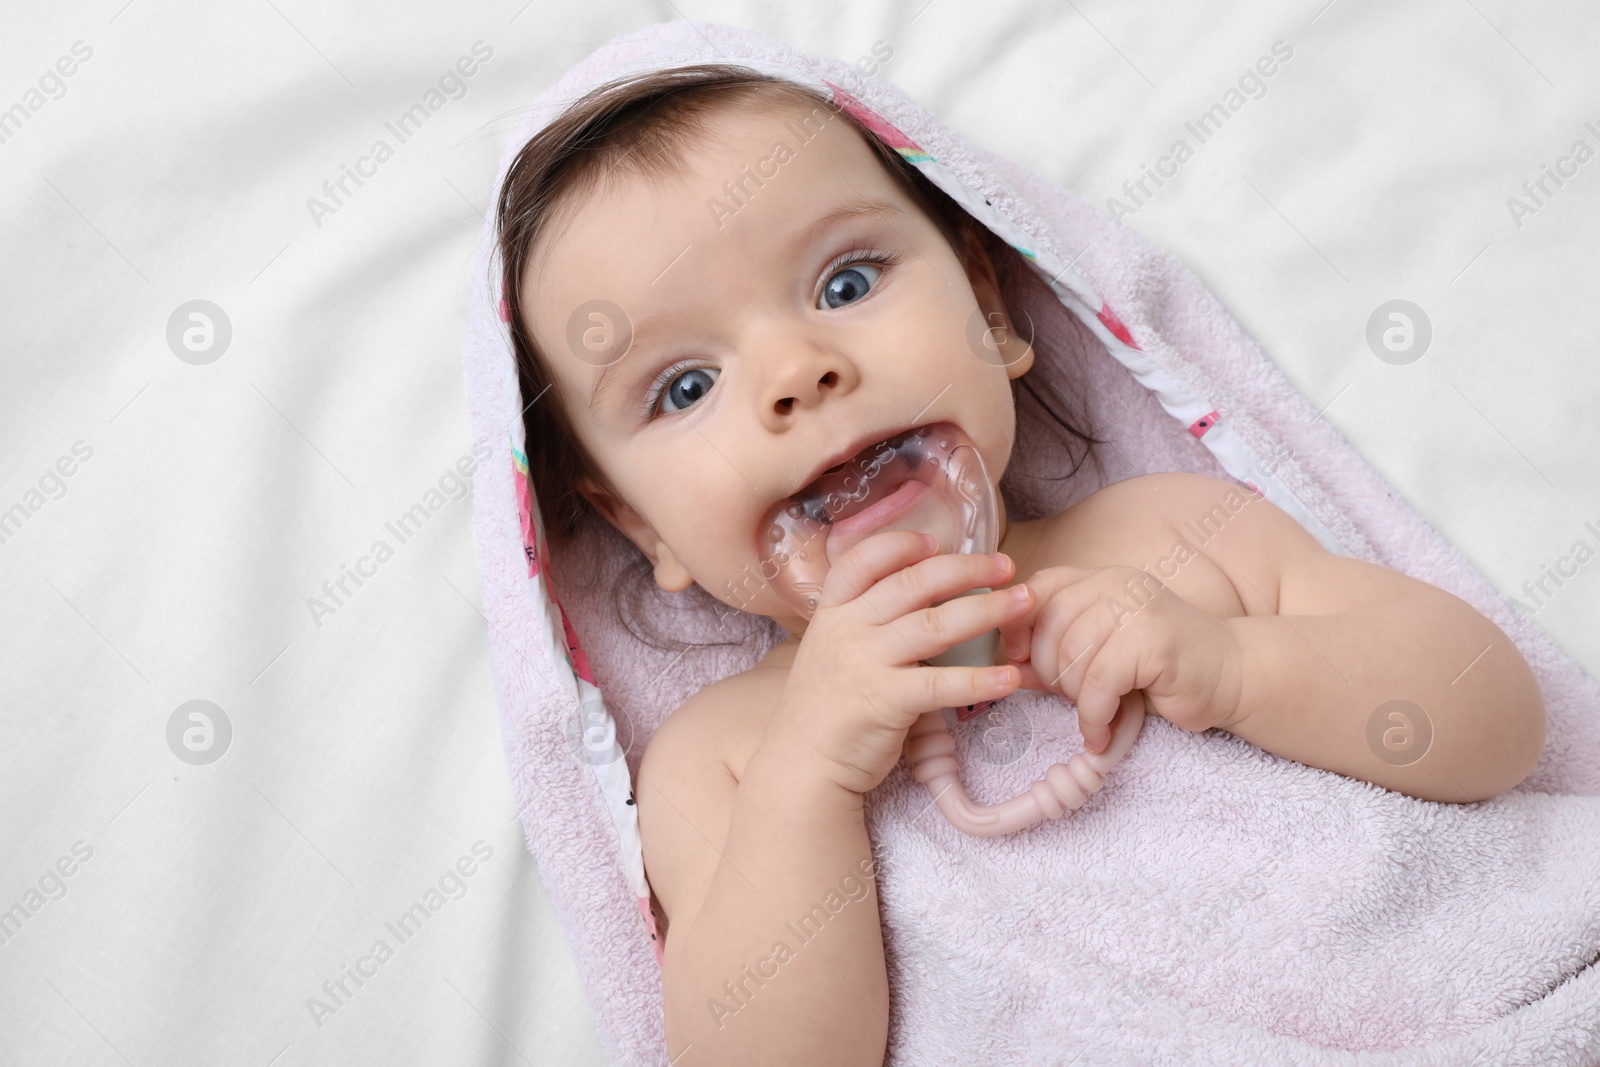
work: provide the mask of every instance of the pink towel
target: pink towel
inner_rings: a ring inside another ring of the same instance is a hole
[[[892,998],[889,1064],[1303,1063],[1600,1065],[1600,791],[1600,690],[1402,501],[1314,410],[1191,272],[1079,198],[965,141],[891,84],[748,30],[674,22],[645,28],[605,44],[539,96],[503,155],[495,191],[516,148],[578,94],[628,71],[730,61],[805,84],[853,111],[969,211],[1026,255],[1037,270],[1006,295],[1017,323],[1033,322],[1038,359],[1069,362],[1106,448],[1106,470],[1051,484],[1026,477],[1044,429],[1019,410],[1019,451],[1002,487],[1016,519],[1059,510],[1102,485],[1147,471],[1188,470],[1255,485],[1334,550],[1397,568],[1463,597],[1510,634],[1535,668],[1548,703],[1548,748],[1520,787],[1486,802],[1457,806],[1420,800],[1275,756],[1219,730],[1192,735],[1151,716],[1134,748],[1083,810],[1004,838],[967,837],[945,822],[903,763],[868,798]],[[567,938],[612,1063],[665,1064],[658,947],[630,787],[652,730],[695,690],[752,664],[783,635],[769,619],[738,615],[720,630],[702,590],[662,596],[658,622],[689,640],[739,639],[734,645],[667,653],[632,638],[607,595],[636,550],[604,524],[594,525],[549,559],[527,480],[516,373],[502,319],[491,228],[480,245],[464,355],[474,437],[494,450],[475,482],[475,524],[503,740],[527,839]],[[1068,702],[1026,692],[999,705],[1029,741],[1010,762],[977,751],[994,712],[955,727],[964,782],[980,803],[1009,797],[1083,747]]]

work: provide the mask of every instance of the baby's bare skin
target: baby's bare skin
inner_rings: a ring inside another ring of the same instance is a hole
[[[1285,513],[1230,483],[1191,474],[1150,474],[1109,486],[1050,518],[1001,525],[1000,558],[933,556],[910,531],[878,531],[837,559],[809,624],[768,587],[732,600],[724,592],[760,568],[762,517],[851,450],[915,426],[952,421],[974,442],[997,486],[1016,443],[1012,382],[1031,368],[1035,353],[1011,331],[983,358],[969,346],[969,325],[1008,321],[988,257],[953,247],[843,120],[824,121],[731,216],[706,206],[810,117],[792,107],[718,113],[672,179],[610,174],[537,248],[521,294],[526,324],[550,359],[554,393],[610,485],[582,478],[578,490],[650,560],[663,590],[698,584],[733,607],[772,616],[792,634],[755,668],[699,692],[656,731],[642,761],[636,791],[647,875],[667,916],[663,981],[667,1046],[675,1064],[882,1064],[890,1000],[862,798],[894,767],[907,729],[921,712],[1001,697],[1025,684],[1073,698],[1088,747],[1103,749],[1113,716],[1130,699],[1186,730],[1222,728],[1277,754],[1424,798],[1454,803],[1493,796],[1525,778],[1543,750],[1544,708],[1533,674],[1508,638],[1463,601],[1405,575],[1328,553]],[[1422,709],[1433,729],[1427,756],[1405,766],[1382,759],[1366,740],[1373,713],[1397,697]],[[998,626],[1018,649],[1002,668],[927,668],[900,637],[910,633],[932,653]],[[597,301],[622,310],[637,332],[625,356],[605,366],[569,346]],[[866,889],[829,920],[825,934],[797,945],[787,924],[844,884]],[[1190,526],[1221,507],[1214,534],[1197,543]]]
[[[1385,568],[1329,554],[1282,511],[1232,484],[1196,475],[1166,474],[1132,479],[1100,490],[1058,516],[1010,525],[1001,549],[1017,563],[1013,577],[991,583],[996,589],[1034,583],[1044,588],[1100,575],[1161,574],[1160,596],[1176,596],[1237,636],[1246,686],[1214,724],[1273,752],[1429,799],[1464,802],[1492,795],[1521,781],[1543,750],[1544,710],[1530,670],[1508,638],[1469,606],[1436,588]],[[647,863],[658,888],[667,883],[690,918],[701,889],[741,853],[729,836],[740,786],[762,750],[801,642],[797,633],[772,648],[755,668],[711,687],[678,713],[679,739],[642,769],[639,799]],[[1402,767],[1381,759],[1368,743],[1367,722],[1372,710],[1398,692],[1427,710],[1435,736],[1426,758]],[[830,872],[851,856],[870,871],[870,846],[852,808],[835,832]],[[1097,597],[1085,615],[1129,603],[1125,589]],[[1195,523],[1207,514],[1227,515],[1196,545]],[[1474,687],[1451,688],[1470,662],[1470,671],[1487,667]],[[665,757],[678,760],[677,774],[660,772]],[[876,922],[862,910],[851,917],[869,928]],[[1078,692],[1070,678],[1048,689]],[[862,942],[875,962],[881,945]],[[799,830],[790,813],[784,825]]]
[[[1329,553],[1279,508],[1230,482],[1190,474],[1160,474],[1126,480],[1092,494],[1057,516],[1010,525],[999,549],[1016,561],[1016,575],[996,588],[1039,581],[1040,571],[1131,568],[1156,577],[1164,589],[1219,620],[1233,620],[1244,652],[1279,656],[1283,668],[1256,684],[1243,702],[1222,713],[1216,725],[1278,754],[1426,799],[1463,803],[1496,795],[1523,780],[1543,749],[1543,705],[1530,669],[1508,638],[1470,606],[1440,589],[1386,568]],[[1435,738],[1426,758],[1403,766],[1380,758],[1367,743],[1366,715],[1395,696],[1409,698],[1428,715]],[[769,708],[720,729],[729,744],[723,758],[736,778],[764,728]],[[1148,588],[1135,577],[1133,595],[1119,581],[1095,608],[1129,626]],[[756,668],[765,685],[781,686],[802,629],[771,649]],[[1484,672],[1471,689],[1455,688],[1469,666]],[[1406,649],[1401,655],[1361,656],[1362,648]],[[1303,653],[1281,647],[1285,636],[1298,637]],[[996,663],[1010,662],[1003,648]],[[1411,626],[1428,619],[1425,631]]]
[[[1041,568],[1061,565],[1094,568],[1117,565],[1136,566],[1145,561],[1153,566],[1173,548],[1165,522],[1118,508],[1112,498],[1104,495],[1116,487],[1092,495],[1055,517],[1007,524],[997,550],[1016,562],[1015,576],[995,584],[994,588],[1007,588],[1027,581]],[[1166,585],[1185,599],[1223,618],[1244,613],[1226,578],[1204,560],[1186,566]],[[753,705],[748,713],[736,713],[713,732],[727,742],[723,760],[737,779],[764,730],[772,706]],[[800,629],[772,648],[749,674],[758,675],[758,684],[781,689],[804,629]],[[995,663],[1010,662],[1002,646]],[[1139,559],[1139,550],[1149,559]]]

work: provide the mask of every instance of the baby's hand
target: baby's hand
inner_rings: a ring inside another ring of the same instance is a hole
[[[770,741],[791,765],[813,759],[825,775],[850,792],[865,794],[875,788],[900,760],[909,730],[921,714],[1001,698],[1015,690],[1020,672],[1007,665],[979,667],[933,667],[922,661],[995,629],[1033,607],[1031,599],[1018,600],[1011,590],[996,589],[969,597],[961,594],[1003,583],[1014,574],[1014,563],[991,554],[941,553],[932,537],[912,531],[881,531],[851,547],[827,573],[815,611],[797,649],[781,697],[763,735],[762,748]]]
[[[1223,620],[1188,603],[1147,572],[1123,565],[1090,569],[1059,566],[1039,570],[1026,581],[1036,593],[1036,605],[1030,612],[1001,627],[1008,657],[1022,669],[1022,687],[1060,693],[1075,701],[1087,751],[1104,752],[1112,735],[1111,722],[1129,691],[1144,690],[1147,709],[1191,733],[1230,723],[1239,704],[1242,646]]]

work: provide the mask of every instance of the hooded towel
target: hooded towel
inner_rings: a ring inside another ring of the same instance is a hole
[[[1548,742],[1540,763],[1520,787],[1485,802],[1457,805],[1424,801],[1274,755],[1217,729],[1193,735],[1151,715],[1132,750],[1083,809],[1003,838],[969,837],[946,823],[903,762],[866,799],[892,997],[887,1064],[1256,1063],[1600,1065],[1600,787],[1600,689],[1387,486],[1295,389],[1191,272],[1076,196],[966,141],[890,83],[749,30],[678,22],[647,27],[607,42],[539,95],[504,152],[491,202],[518,147],[582,93],[626,73],[709,62],[734,63],[801,84],[852,115],[1022,255],[1033,269],[1004,293],[1014,322],[1032,331],[1037,360],[1058,361],[1081,385],[1086,419],[1103,439],[1103,470],[1053,482],[1050,426],[1019,407],[1017,451],[1001,487],[1013,518],[1056,513],[1107,483],[1153,471],[1189,470],[1246,485],[1292,515],[1330,550],[1398,569],[1461,596],[1507,632],[1532,664],[1548,702]],[[631,783],[653,729],[694,691],[753,665],[783,634],[770,619],[734,613],[735,644],[668,653],[636,640],[617,618],[614,584],[637,549],[598,520],[551,554],[529,482],[517,376],[505,322],[492,219],[479,243],[464,358],[474,438],[493,450],[474,486],[474,521],[502,735],[523,825],[613,1064],[665,1065],[658,915],[645,877]],[[1083,747],[1069,701],[1021,691],[954,729],[963,783],[980,804],[1010,797]],[[667,600],[658,624],[692,642],[725,639],[710,596],[694,588]]]

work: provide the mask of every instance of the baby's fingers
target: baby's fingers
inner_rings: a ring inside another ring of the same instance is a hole
[[[1078,573],[1071,568],[1059,567],[1035,573],[1023,584],[1032,589],[1034,602],[1027,612],[1001,626],[1002,645],[1008,658],[1015,664],[1032,659],[1034,642],[1045,636],[1042,617],[1047,609],[1058,609],[1062,606],[1055,603],[1058,593],[1066,586],[1072,584],[1072,576]]]
[[[1051,687],[1046,684],[1046,680],[1040,678],[1031,662],[1024,661],[1019,663],[1014,662],[1012,665],[1020,670],[1021,678],[1018,688],[1044,691],[1051,691]]]
[[[1111,740],[1110,716],[1105,717],[1105,726],[1099,723],[1103,715],[1097,690],[1086,690],[1080,696],[1077,702],[1080,730],[1084,737],[1086,750],[1092,753],[1104,752]],[[1032,662],[1013,663],[1022,676],[1018,688],[1060,693],[1059,675],[1054,679],[1041,677]],[[1119,697],[1111,703],[1113,716],[1122,701]],[[1085,704],[1086,697],[1089,703],[1086,711]]]
[[[899,704],[902,710],[915,714],[947,708],[959,708],[985,701],[998,700],[1017,689],[1018,668],[1014,665],[995,667],[941,667],[927,666],[900,672],[899,677],[907,688],[900,694]]]
[[[1036,598],[1034,604],[1026,614],[1004,624],[999,628],[1004,650],[1009,660],[1018,665],[1030,659],[1034,625],[1040,608],[1044,602],[1042,598]]]
[[[1009,588],[958,596],[933,607],[910,613],[892,627],[892,639],[899,645],[898,654],[918,659],[931,659],[964,642],[996,629],[1017,613],[1030,607],[1031,592],[1023,585]]]
[[[1088,665],[1076,700],[1082,733],[1088,750],[1097,753],[1105,750],[1111,738],[1111,722],[1122,702],[1125,694],[1137,688],[1139,668],[1139,647],[1131,642],[1110,641],[1105,644]]]

